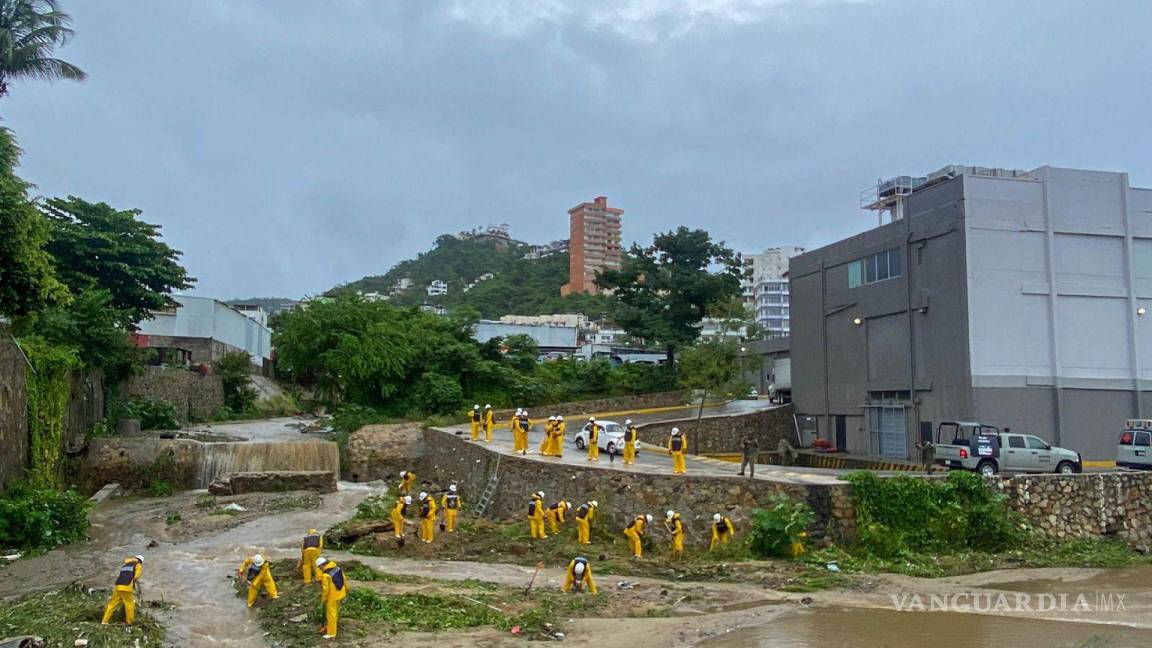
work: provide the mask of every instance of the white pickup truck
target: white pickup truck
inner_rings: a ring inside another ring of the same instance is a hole
[[[1080,454],[1071,450],[1052,446],[1039,437],[1023,434],[1002,432],[996,427],[973,422],[944,422],[939,425],[937,431],[937,442],[934,447],[934,457],[937,464],[951,468],[979,472],[988,477],[1002,471],[1035,473],[1052,472],[1062,474],[1072,474],[1081,472],[1083,466]]]

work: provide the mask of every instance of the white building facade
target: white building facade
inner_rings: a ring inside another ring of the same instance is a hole
[[[788,278],[788,269],[789,259],[803,253],[805,249],[795,246],[782,246],[766,249],[763,253],[744,255],[745,276],[742,280],[742,295],[745,306],[753,315],[754,320],[766,330],[769,337],[787,337],[791,332],[790,289]]]

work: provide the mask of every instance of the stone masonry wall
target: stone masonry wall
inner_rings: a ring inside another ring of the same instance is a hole
[[[146,367],[143,373],[129,377],[121,386],[119,395],[123,398],[141,397],[166,401],[175,405],[182,422],[210,419],[224,404],[222,380],[218,375],[204,375],[184,369],[157,367]]]
[[[529,407],[530,413],[534,419],[555,415],[572,416],[627,410],[682,406],[688,402],[688,396],[682,391],[671,391],[601,399]],[[496,420],[507,421],[516,408],[494,410]]]
[[[27,399],[25,376],[26,363],[23,355],[12,339],[7,328],[0,323],[0,486],[23,475],[25,470],[28,456]]]
[[[393,425],[368,425],[354,432],[349,438],[342,465],[344,476],[351,481],[364,482],[380,479],[395,480],[401,470],[413,470],[421,479],[425,464],[425,437],[422,423],[406,423]]]
[[[1147,544],[1152,542],[1152,472],[1136,473],[1104,473],[1069,475],[1022,475],[994,479],[995,486],[1008,497],[1009,503],[1027,519],[1047,534],[1061,538],[1118,537],[1134,544]]]
[[[83,493],[93,492],[108,483],[117,482],[126,488],[136,488],[145,484],[149,477],[147,470],[155,461],[165,455],[171,456],[175,466],[175,477],[173,486],[179,489],[195,488],[204,455],[204,445],[196,440],[145,438],[96,438],[90,442],[87,453],[82,457],[74,485]]]
[[[730,516],[738,528],[744,528],[753,509],[767,505],[770,497],[779,492],[805,499],[817,513],[818,521],[813,535],[830,535],[835,538],[855,537],[855,514],[847,495],[847,484],[817,485],[781,483],[735,477],[661,475],[549,463],[511,456],[499,456],[499,487],[487,515],[500,519],[515,519],[524,517],[530,493],[543,489],[549,503],[562,499],[577,503],[595,499],[600,503],[599,522],[622,528],[635,514],[650,513],[659,521],[668,508],[680,512],[689,528],[687,540],[691,544],[706,543],[708,526],[713,513],[722,512]],[[426,433],[429,491],[444,489],[451,481],[457,481],[466,507],[473,505],[484,489],[496,465],[498,455],[445,431],[430,428]]]
[[[682,420],[647,424],[638,426],[639,438],[644,442],[662,446],[666,445],[673,427],[677,427],[688,436],[689,450],[695,454],[715,454],[738,453],[742,450],[740,443],[745,434],[752,433],[758,441],[760,452],[775,451],[780,440],[787,439],[792,445],[796,445],[791,405],[740,415],[725,417],[708,417],[705,409],[705,417],[698,422],[694,417]]]

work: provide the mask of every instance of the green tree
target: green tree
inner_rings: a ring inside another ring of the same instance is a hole
[[[35,336],[56,347],[72,350],[82,367],[103,370],[109,383],[113,384],[129,374],[137,361],[136,350],[119,322],[119,315],[110,305],[111,296],[106,290],[93,290],[81,293],[69,303],[48,307],[14,320],[14,331],[18,337]]]
[[[0,0],[0,96],[8,95],[8,83],[13,80],[32,78],[50,81],[63,79],[80,81],[86,78],[86,74],[79,68],[72,64],[52,56],[56,48],[64,45],[73,35],[70,16],[60,10],[57,0]]]
[[[252,366],[251,357],[247,352],[237,352],[224,355],[214,363],[214,369],[221,378],[224,394],[225,405],[229,411],[235,414],[246,414],[254,407],[259,396],[258,392],[251,382],[250,378]]]
[[[642,248],[634,244],[618,270],[608,270],[597,275],[596,282],[600,288],[612,291],[615,303],[613,308],[615,321],[631,335],[664,346],[671,363],[675,350],[692,344],[699,336],[699,323],[707,314],[710,306],[739,295],[742,269],[739,255],[720,243],[713,242],[706,231],[689,229],[682,226],[676,230],[655,235],[652,245]]]
[[[0,314],[19,316],[55,303],[66,301],[68,297],[67,289],[56,279],[51,255],[45,250],[49,239],[49,224],[26,194],[30,185],[14,174],[19,161],[20,151],[9,129],[0,128],[0,234]]]
[[[136,323],[151,316],[150,311],[161,309],[172,304],[171,291],[190,288],[195,281],[178,262],[182,253],[171,248],[160,239],[160,226],[139,221],[140,210],[118,210],[104,203],[91,203],[76,197],[51,199],[46,203],[45,212],[52,224],[52,234],[47,249],[55,259],[57,275],[74,294],[96,289],[107,290],[110,295],[110,307],[118,312],[120,326],[133,330]]]
[[[739,376],[738,349],[734,342],[723,340],[700,343],[684,350],[679,354],[677,367],[680,383],[685,389],[702,391],[697,421],[701,419],[705,400],[710,392],[717,393],[734,391]]]

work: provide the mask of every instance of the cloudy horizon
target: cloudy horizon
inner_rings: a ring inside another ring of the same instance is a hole
[[[513,237],[534,242],[567,237],[567,209],[601,194],[624,211],[624,240],[641,242],[678,225],[703,227],[741,253],[778,245],[821,246],[875,225],[875,216],[859,209],[859,192],[882,176],[922,175],[952,163],[1027,169],[1049,165],[1130,172],[1133,186],[1152,186],[1147,104],[1152,3],[1029,0],[1010,3],[858,0],[536,0],[333,3],[318,13],[315,2],[216,0],[199,3],[62,0],[78,34],[56,54],[88,72],[86,83],[20,81],[0,103],[0,116],[25,151],[20,174],[46,196],[74,195],[144,212],[199,280],[194,294],[213,297],[302,296],[378,273],[431,247],[436,236],[489,223],[509,222]]]

